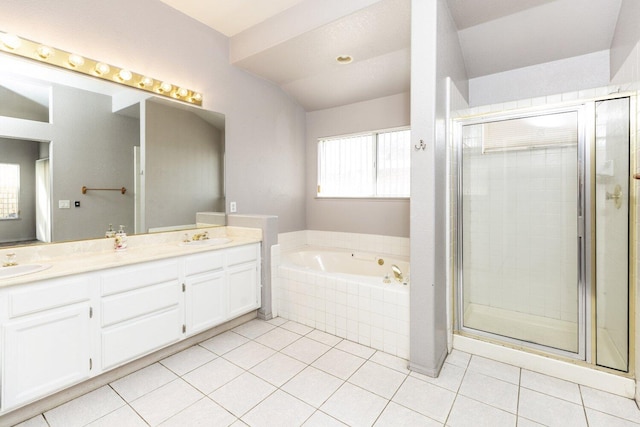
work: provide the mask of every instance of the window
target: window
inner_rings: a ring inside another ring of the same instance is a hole
[[[318,143],[318,178],[317,197],[410,197],[410,133],[408,129],[372,133],[362,134],[344,137],[320,139]]]
[[[16,164],[0,163],[0,219],[17,219],[19,216],[19,209],[18,202],[20,182],[20,166]]]

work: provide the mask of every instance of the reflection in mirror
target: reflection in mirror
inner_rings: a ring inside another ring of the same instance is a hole
[[[224,115],[177,104],[156,98],[145,102],[145,160],[146,168],[141,175],[145,178],[144,195],[144,220],[136,226],[144,230],[164,229],[169,225],[195,224],[195,212],[224,211],[223,159],[224,151]]]
[[[12,185],[0,175],[0,218],[7,216],[12,208],[16,213],[12,218],[0,219],[0,245],[6,246],[45,242],[54,242],[103,237],[110,224],[116,228],[122,224],[129,234],[152,231],[196,227],[196,212],[224,211],[224,116],[198,107],[157,99],[147,93],[5,55],[0,56],[0,164],[20,164],[20,180]],[[14,194],[17,207],[4,202],[7,194]],[[90,189],[84,195],[81,190],[84,185]]]

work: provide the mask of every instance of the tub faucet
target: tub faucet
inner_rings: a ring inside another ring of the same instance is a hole
[[[403,282],[403,275],[401,270],[397,265],[393,264],[391,267],[393,273],[396,281],[399,282]]]

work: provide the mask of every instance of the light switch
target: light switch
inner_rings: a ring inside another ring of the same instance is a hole
[[[68,200],[59,200],[59,209],[69,209],[70,207],[70,201]]]

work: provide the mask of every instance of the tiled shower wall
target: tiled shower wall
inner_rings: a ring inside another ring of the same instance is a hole
[[[463,170],[464,182],[464,196],[463,215],[466,235],[463,255],[465,284],[465,303],[471,303],[562,320],[577,321],[577,266],[576,262],[577,202],[577,146],[543,149],[482,153],[482,125],[474,125],[465,129]]]

